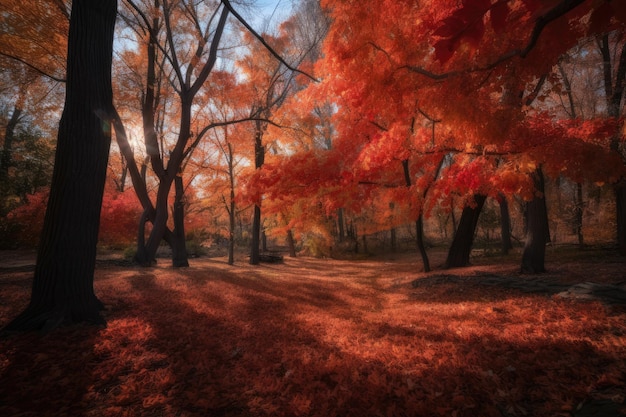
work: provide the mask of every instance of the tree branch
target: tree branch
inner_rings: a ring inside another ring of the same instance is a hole
[[[290,70],[304,75],[312,80],[312,81],[316,82],[320,81],[314,77],[306,72],[302,71],[286,62],[287,61],[271,47],[264,38],[253,29],[238,12],[235,11],[231,4],[229,0],[222,0],[222,3],[232,14],[253,36],[259,40],[264,47],[278,60]]]

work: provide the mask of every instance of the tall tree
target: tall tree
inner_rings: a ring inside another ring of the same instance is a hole
[[[64,322],[78,322],[105,323],[99,312],[104,307],[94,293],[93,281],[100,214],[111,135],[110,116],[113,112],[111,74],[114,29],[117,9],[117,0],[73,0],[68,43],[66,101],[60,123],[52,183],[37,260],[30,302],[26,310],[5,327],[5,331],[38,329],[48,331]]]

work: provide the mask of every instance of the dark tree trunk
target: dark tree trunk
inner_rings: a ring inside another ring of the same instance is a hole
[[[267,236],[265,230],[262,230],[261,233],[261,248],[262,252],[266,252],[268,251],[267,244]]]
[[[603,57],[603,74],[605,95],[607,103],[608,116],[617,118],[620,117],[622,110],[622,100],[626,86],[626,43],[623,44],[619,56],[616,53],[615,57],[617,62],[613,63],[609,38],[609,34],[604,34],[600,44],[600,51]],[[626,178],[622,177],[615,186],[616,210],[616,223],[617,227],[616,234],[619,253],[623,256],[626,256]],[[626,158],[622,150],[620,152],[620,136],[617,132],[613,138],[610,146],[611,150],[619,154],[626,165]],[[615,78],[613,75],[615,68]]]
[[[508,254],[511,249],[513,248],[511,240],[511,226],[510,213],[507,200],[505,195],[499,193],[498,200],[500,208],[501,228],[501,250],[502,254]]]
[[[394,253],[398,252],[397,251],[397,242],[396,229],[394,228],[393,227],[390,231],[390,241],[391,251]]]
[[[100,311],[103,306],[94,293],[93,282],[100,214],[111,138],[112,101],[111,70],[114,28],[117,8],[117,0],[73,0],[68,43],[66,99],[60,123],[52,182],[37,259],[30,302],[26,310],[7,326],[5,330],[40,330],[46,332],[65,322],[86,322],[104,324]]]
[[[475,207],[467,206],[464,208],[451,246],[448,255],[445,265],[446,268],[461,267],[468,266],[476,228],[481,210],[486,199],[485,195],[474,195]]]
[[[172,263],[173,267],[189,267],[188,254],[186,247],[184,223],[184,194],[183,181],[181,176],[176,176],[174,181],[175,191],[175,197],[173,214],[174,226],[172,248]]]
[[[423,236],[424,236],[423,229],[423,216],[421,212],[416,222],[416,243],[422,259],[424,268],[424,272],[430,272],[431,269],[428,256],[425,247]]]
[[[292,257],[296,257],[296,252],[295,243],[292,231],[288,229],[287,234],[287,240],[289,251],[289,256]]]
[[[583,220],[584,209],[583,190],[582,183],[577,183],[576,194],[575,218],[576,226],[576,232],[580,249],[584,248]]]
[[[619,252],[622,256],[626,256],[626,179],[624,179],[615,186],[616,207],[617,219],[617,232],[618,248]]]
[[[249,263],[252,265],[258,265],[260,261],[260,224],[261,210],[259,206],[255,204],[254,209],[252,229],[251,244],[250,258]]]
[[[424,265],[424,272],[430,272],[430,265],[428,255],[425,247],[423,233],[423,215],[421,211],[416,222],[416,244]],[[405,179],[405,185],[409,188],[412,184],[411,177],[409,169],[409,159],[402,160],[403,171]],[[425,199],[429,186],[424,190],[423,197]],[[436,177],[441,167],[441,162],[435,176]]]
[[[343,242],[345,239],[345,232],[344,223],[343,208],[339,208],[337,211],[337,217],[338,215],[337,223],[338,221],[339,242]]]
[[[261,208],[260,206],[261,202],[258,202],[254,208],[254,212],[252,230],[252,237],[250,255],[250,264],[254,265],[258,265],[260,261],[260,254],[259,243],[261,228]],[[265,149],[262,142],[264,127],[261,121],[257,121],[255,129],[255,168],[258,169],[262,167],[264,163],[265,153]]]
[[[541,168],[537,168],[532,175],[535,188],[535,197],[527,203],[525,216],[527,225],[526,238],[522,259],[521,272],[531,274],[545,272],[545,253],[546,243],[550,241],[546,201],[545,200],[544,178]]]
[[[9,120],[5,129],[5,135],[2,153],[0,159],[0,183],[2,186],[7,185],[9,168],[12,163],[13,141],[15,133],[15,129],[19,121],[22,110],[18,105],[16,105]]]

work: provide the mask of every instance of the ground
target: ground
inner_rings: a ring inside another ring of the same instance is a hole
[[[548,273],[537,276],[519,275],[518,254],[508,257],[473,257],[473,267],[422,273],[417,254],[390,255],[353,261],[286,257],[284,263],[249,266],[244,259],[230,267],[224,258],[192,258],[190,268],[173,269],[165,259],[151,269],[126,265],[113,254],[101,255],[95,275],[95,291],[106,305],[107,328],[81,326],[65,327],[45,336],[35,334],[15,335],[0,341],[0,416],[525,416],[570,416],[581,417],[625,415],[626,355],[625,260],[602,248],[583,251],[549,248],[547,255]],[[0,327],[23,309],[28,300],[34,259],[32,253],[0,252]],[[433,266],[442,264],[444,252],[432,251]]]

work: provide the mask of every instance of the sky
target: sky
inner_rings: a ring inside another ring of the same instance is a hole
[[[251,23],[257,31],[264,31],[268,25],[271,27],[275,27],[288,17],[292,7],[292,0],[256,0],[252,10],[260,12],[256,15],[251,17]]]

